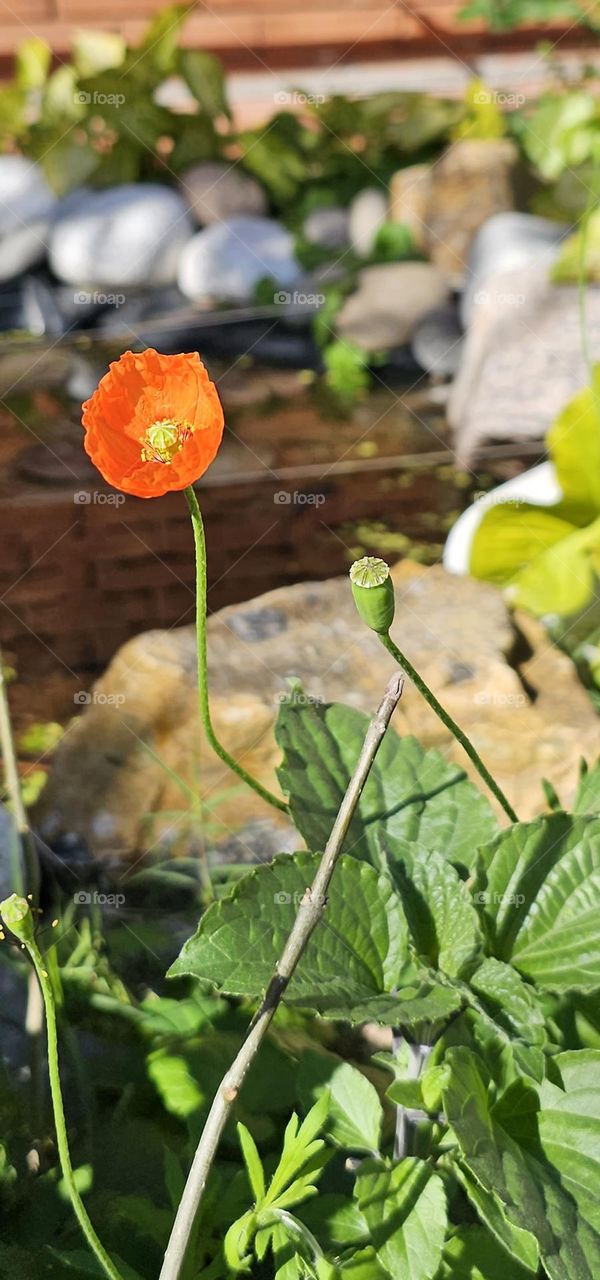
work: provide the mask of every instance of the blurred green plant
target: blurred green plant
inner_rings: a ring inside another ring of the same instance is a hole
[[[547,436],[547,447],[562,494],[561,501],[549,507],[515,501],[499,502],[486,512],[475,533],[471,551],[470,569],[473,575],[503,587],[510,602],[542,619],[555,639],[573,656],[583,674],[595,684],[600,684],[600,502],[600,365],[594,367],[592,384],[576,395],[559,415]]]

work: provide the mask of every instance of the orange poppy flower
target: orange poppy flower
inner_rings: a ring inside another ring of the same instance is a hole
[[[170,491],[182,490],[198,479],[213,461],[221,441],[224,426],[223,411],[216,389],[197,353],[166,355],[148,349],[140,353],[125,352],[117,362],[112,363],[92,396],[82,407],[82,421],[85,431],[84,448],[105,480],[112,486],[142,498],[158,497]]]

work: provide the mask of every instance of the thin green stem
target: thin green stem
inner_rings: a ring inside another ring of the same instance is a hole
[[[60,1164],[65,1185],[74,1211],[88,1244],[110,1280],[123,1280],[97,1236],[88,1215],[76,1185],[69,1149],[59,1070],[56,1011],[53,989],[43,959],[36,942],[30,940],[25,943],[34,965],[41,988],[46,1018],[49,1077]]]
[[[288,813],[288,805],[272,793],[253,777],[230,755],[217,738],[211,722],[208,691],[207,648],[207,570],[206,547],[202,517],[194,489],[190,486],[185,491],[192,522],[194,536],[196,559],[196,618],[199,704],[202,723],[207,738],[219,758],[265,801],[282,812]]]
[[[399,649],[388,634],[380,634],[379,638],[384,646],[410,678],[425,700],[441,721],[463,748],[487,786],[512,822],[518,822],[518,818],[510,803],[483,762],[469,739],[444,708],[405,655]]]

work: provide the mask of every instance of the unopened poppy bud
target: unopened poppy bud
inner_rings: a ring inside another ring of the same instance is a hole
[[[373,630],[379,634],[387,635],[394,618],[395,606],[394,589],[388,565],[382,559],[368,556],[355,562],[350,569],[350,578],[354,600],[361,619]]]
[[[34,923],[30,906],[25,898],[14,893],[0,904],[0,914],[7,928],[25,945],[34,941]]]

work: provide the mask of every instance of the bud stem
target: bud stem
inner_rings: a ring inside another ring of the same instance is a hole
[[[481,759],[473,744],[444,708],[405,655],[398,648],[388,633],[379,635],[382,644],[406,673],[436,715],[463,748],[479,774],[512,822],[518,822],[518,817],[507,798]]]

